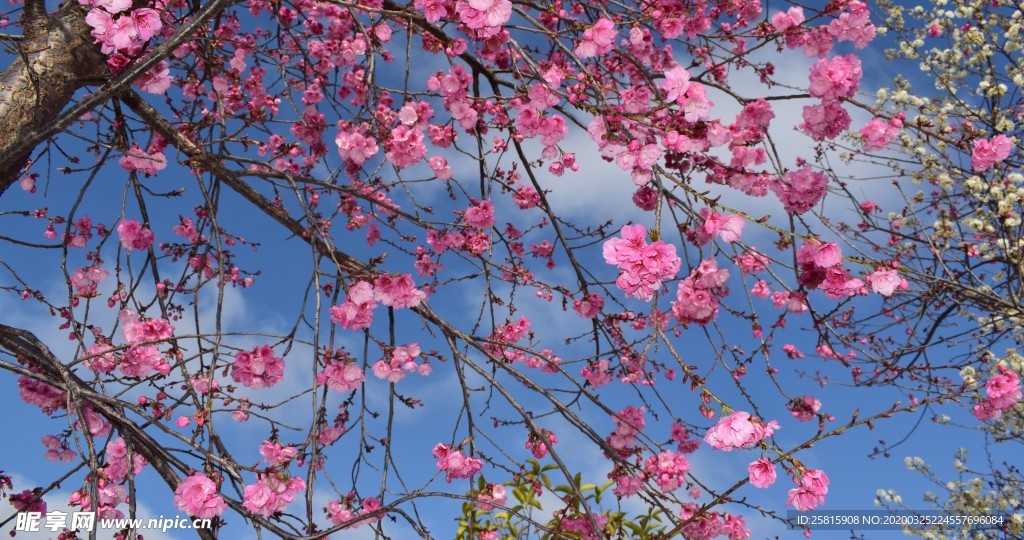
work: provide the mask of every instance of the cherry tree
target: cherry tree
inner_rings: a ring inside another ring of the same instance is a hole
[[[0,362],[8,386],[52,431],[41,440],[17,440],[17,447],[68,464],[49,486],[6,486],[15,509],[37,511],[62,503],[106,517],[136,516],[148,499],[162,498],[185,515],[214,520],[199,537],[236,536],[249,529],[284,538],[320,538],[359,529],[395,537],[524,538],[748,538],[753,519],[765,524],[826,505],[832,484],[827,468],[805,451],[829,439],[857,437],[876,425],[964,404],[995,435],[1020,417],[1020,365],[993,350],[1018,339],[1019,229],[1017,104],[1005,104],[1016,70],[1013,6],[988,3],[907,22],[896,5],[877,11],[857,0],[813,8],[756,2],[527,3],[507,0],[130,2],[122,0],[69,1],[50,14],[40,0],[26,0],[2,21],[12,28],[0,97],[0,212],[4,220]],[[907,78],[873,98],[863,82],[886,43],[926,66],[942,97],[916,97]],[[858,391],[865,405],[847,410],[829,397],[837,386]],[[54,501],[56,489],[75,482],[70,500]],[[988,55],[960,67],[972,47]]]

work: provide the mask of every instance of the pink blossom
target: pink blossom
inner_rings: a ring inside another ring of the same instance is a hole
[[[669,102],[675,102],[685,95],[690,86],[690,72],[680,66],[677,66],[664,72],[665,78],[661,85],[662,92],[664,93],[664,99]]]
[[[679,488],[685,481],[685,475],[689,470],[690,464],[684,455],[670,451],[664,451],[655,456],[650,458],[645,462],[644,470],[648,478],[653,479],[663,493],[669,493]]]
[[[742,217],[735,215],[722,215],[715,212],[710,212],[707,216],[700,232],[702,238],[711,238],[717,234],[722,241],[729,242],[735,242],[741,236],[745,223]]]
[[[835,242],[829,242],[815,246],[815,251],[813,255],[813,261],[816,266],[823,269],[827,269],[840,264],[842,261],[841,247]]]
[[[174,492],[174,504],[180,510],[185,511],[197,518],[206,519],[220,516],[226,510],[227,506],[225,502],[219,494],[217,487],[212,480],[201,473],[197,473],[182,480]]]
[[[874,118],[867,123],[859,132],[864,140],[864,149],[867,151],[877,151],[883,149],[895,140],[899,132],[899,128],[878,118]]]
[[[174,328],[166,319],[143,319],[133,316],[125,316],[123,322],[122,335],[129,344],[133,345],[137,345],[142,343],[160,341],[168,339],[173,336]]]
[[[169,70],[170,64],[165,61],[161,61],[134,81],[133,86],[149,93],[160,95],[164,95],[173,82],[173,78],[170,74]]]
[[[748,412],[738,411],[722,419],[705,434],[704,440],[715,449],[729,451],[736,449],[752,448],[771,435],[779,427],[776,421],[765,423],[757,419],[752,418]]]
[[[470,226],[482,229],[488,229],[493,226],[495,222],[494,213],[494,207],[492,202],[488,200],[482,201],[478,201],[474,200],[472,205],[464,212],[464,218],[466,223]]]
[[[858,292],[864,284],[862,280],[856,278],[852,278],[845,270],[840,267],[833,267],[825,270],[825,280],[818,286],[829,298],[836,299],[840,299]]]
[[[117,228],[120,238],[120,243],[127,251],[138,250],[145,250],[154,242],[154,235],[152,231],[137,221],[133,220],[124,220],[119,224]]]
[[[327,364],[323,371],[317,374],[317,383],[325,386],[339,392],[348,392],[357,389],[365,379],[364,370],[352,362],[334,361]]]
[[[101,8],[111,14],[117,14],[130,8],[132,4],[131,0],[94,0],[90,3],[95,6]]]
[[[615,26],[614,22],[609,19],[602,17],[595,23],[593,27],[584,30],[583,39],[576,45],[575,52],[578,57],[582,59],[607,54],[613,47],[617,32]]]
[[[358,281],[350,287],[346,299],[341,305],[330,308],[332,322],[339,324],[343,328],[356,330],[370,328],[373,318],[373,309],[378,306],[374,298],[373,286],[367,281]]]
[[[19,185],[22,190],[31,193],[35,193],[36,191],[35,179],[31,176],[24,176],[19,179]]]
[[[990,378],[986,385],[986,397],[979,403],[974,406],[973,411],[978,420],[984,421],[1001,417],[1003,413],[1017,404],[1022,399],[1022,389],[1018,374],[1003,366],[999,366],[1000,373]]]
[[[162,152],[147,153],[137,146],[133,144],[124,157],[119,160],[119,164],[126,170],[130,172],[140,172],[146,174],[155,174],[163,169],[167,166],[167,162],[166,158]],[[96,11],[93,9],[90,14]]]
[[[398,308],[413,308],[417,306],[426,298],[426,294],[416,288],[410,274],[383,274],[376,277],[374,281],[373,293],[376,300],[387,306]]]
[[[804,106],[802,115],[804,122],[798,127],[817,141],[821,141],[834,138],[849,128],[851,121],[850,115],[838,102],[830,101],[823,101],[820,105]]]
[[[251,351],[239,351],[231,368],[231,376],[233,380],[245,386],[255,389],[267,388],[275,385],[283,379],[284,371],[284,361],[280,358],[275,356],[271,347],[267,345],[255,346]]]
[[[790,8],[785,12],[776,12],[772,17],[772,23],[778,32],[785,32],[791,28],[795,27],[804,22],[805,18],[802,7],[795,6]]]
[[[163,356],[156,347],[147,345],[141,346],[131,346],[123,356],[118,369],[127,377],[147,378],[155,369],[160,375],[166,376],[170,371],[170,365],[164,360]]]
[[[10,505],[20,512],[37,512],[44,515],[47,511],[47,506],[45,502],[42,498],[42,489],[38,488],[34,490],[25,490],[16,494],[12,493],[8,498]]]
[[[821,98],[825,101],[835,101],[845,98],[853,97],[856,92],[860,82],[862,74],[861,62],[857,56],[851,54],[836,56],[830,59],[821,59],[811,67],[809,79],[810,83],[809,92],[812,96]]]
[[[625,457],[631,455],[638,436],[645,426],[645,420],[644,418],[645,408],[629,406],[621,410],[611,418],[616,424],[616,428],[606,439],[609,445],[619,453],[620,457]]]
[[[895,293],[897,289],[907,290],[909,286],[906,280],[902,278],[897,270],[893,269],[878,270],[866,276],[867,282],[875,293],[888,297]]]
[[[847,4],[846,8],[848,12],[842,14],[828,25],[828,32],[840,41],[852,41],[857,48],[865,48],[875,36],[877,32],[875,27],[870,21],[870,12],[865,3],[855,0]]]
[[[339,128],[335,143],[337,144],[339,155],[344,159],[348,160],[357,165],[362,165],[369,159],[376,155],[379,149],[376,141],[374,137],[366,135],[362,131],[343,123],[339,123]]]
[[[806,487],[800,486],[799,487],[790,489],[787,496],[786,503],[788,506],[792,506],[799,511],[811,511],[824,502],[824,499]]]
[[[111,480],[115,482],[119,482],[128,477],[128,448],[125,441],[122,437],[118,437],[107,444],[104,456],[106,463],[104,470],[105,475]],[[147,462],[145,458],[137,452],[132,452],[132,465],[131,470],[133,475],[139,475]]]
[[[775,464],[773,464],[769,458],[762,458],[750,463],[748,467],[749,479],[750,483],[756,487],[761,488],[767,488],[774,483],[777,477]]]
[[[725,296],[724,286],[729,276],[728,270],[718,268],[717,263],[714,259],[705,259],[692,271],[690,275],[679,282],[675,301],[671,304],[673,316],[681,323],[685,324],[694,323],[702,325],[709,323],[717,317],[719,304],[718,296]]]
[[[162,28],[162,23],[159,11],[149,8],[139,8],[131,12],[130,16],[136,27],[139,37],[143,41],[147,41],[158,34]],[[161,62],[161,64],[166,64],[166,62]]]
[[[452,479],[469,478],[479,473],[484,463],[479,459],[464,456],[460,450],[452,451],[448,445],[440,443],[435,446],[432,454],[438,459],[437,463],[437,467],[446,473],[446,480],[450,483]]]
[[[806,165],[800,169],[787,173],[783,179],[773,179],[770,185],[771,190],[776,194],[787,212],[795,214],[801,214],[810,210],[820,202],[827,192],[828,180],[824,173],[817,171]]]
[[[674,246],[659,240],[648,245],[646,241],[646,228],[642,225],[638,224],[633,226],[627,225],[621,229],[622,238],[612,238],[606,241],[603,247],[604,258],[607,263],[617,265],[620,271],[616,284],[629,295],[646,300],[651,300],[654,292],[661,287],[663,281],[673,278],[678,271],[681,263]]]
[[[510,0],[459,0],[456,5],[456,9],[462,21],[470,28],[476,30],[484,30],[483,34],[489,37],[495,35],[499,27],[510,20],[512,10],[512,5]]]
[[[80,269],[76,269],[71,277],[71,283],[74,288],[77,295],[84,297],[91,297],[98,296],[98,284],[103,281],[109,276],[109,272],[101,267],[97,266],[91,266]]]
[[[264,482],[260,481],[259,482],[245,486],[243,494],[243,506],[252,513],[265,517],[269,517],[275,513],[277,506],[277,497],[272,488]]]
[[[96,373],[111,373],[117,365],[114,355],[114,347],[109,343],[98,342],[85,350],[85,357],[87,357],[84,362],[85,366]]]
[[[507,501],[507,496],[505,486],[501,484],[491,483],[477,495],[478,503],[478,507],[485,510],[490,510],[497,506],[503,506]]]
[[[46,435],[41,438],[42,443],[46,446],[47,450],[45,454],[45,458],[50,461],[73,462],[77,454],[67,447],[67,442],[63,443],[56,437],[52,435]]]
[[[789,408],[793,417],[800,421],[805,422],[813,420],[815,416],[821,408],[821,402],[812,395],[806,395],[802,397],[796,398],[789,404]]]
[[[423,142],[423,134],[420,130],[403,125],[398,125],[391,133],[391,138],[385,143],[387,160],[399,169],[410,166],[422,160],[426,154],[426,148]]]
[[[1007,159],[1013,148],[1013,141],[1005,135],[1000,134],[990,140],[984,139],[978,139],[974,141],[972,156],[972,166],[975,172],[982,172],[992,168],[995,164],[1003,161]]]
[[[47,412],[56,410],[65,407],[66,395],[61,390],[42,382],[23,376],[18,379],[19,395],[21,399],[27,403],[37,406]]]
[[[582,317],[592,319],[598,315],[604,304],[604,299],[599,293],[591,293],[580,300],[573,300],[573,310]]]
[[[298,453],[297,449],[293,446],[282,446],[277,442],[266,440],[259,445],[259,452],[266,462],[272,466],[282,465],[287,463],[296,457]]]

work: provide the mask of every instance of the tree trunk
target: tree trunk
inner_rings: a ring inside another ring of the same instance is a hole
[[[86,83],[88,79],[108,74],[104,56],[93,42],[89,26],[84,22],[85,9],[76,1],[70,0],[58,11],[51,15],[44,14],[38,0],[28,0],[24,12],[25,22],[23,26],[24,40],[17,44],[18,56],[0,77],[0,156],[6,156],[17,144],[55,118],[72,98],[75,91]],[[0,196],[17,180],[19,171],[29,157],[30,150],[18,156],[6,166],[0,166]]]

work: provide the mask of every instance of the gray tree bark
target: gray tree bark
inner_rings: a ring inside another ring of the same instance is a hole
[[[85,9],[76,1],[66,2],[62,8],[53,14],[45,14],[44,0],[27,0],[24,11],[23,40],[17,44],[18,56],[0,76],[0,156],[5,156],[16,149],[20,141],[32,138],[34,134],[59,115],[60,111],[70,102],[75,91],[89,81],[109,73],[103,56],[90,35],[90,28],[84,21]],[[30,150],[19,152],[0,166],[0,196],[17,180],[19,171],[30,155]]]

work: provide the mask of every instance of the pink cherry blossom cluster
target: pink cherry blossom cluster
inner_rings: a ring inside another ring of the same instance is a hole
[[[129,472],[128,447],[125,441],[121,436],[112,440],[107,444],[104,456],[105,457],[106,465],[103,469],[105,476],[113,482],[120,482],[128,478]],[[131,475],[139,475],[148,461],[138,452],[133,452],[131,463]]]
[[[233,380],[247,387],[255,389],[269,388],[283,380],[284,372],[284,361],[280,357],[276,357],[272,348],[268,345],[254,346],[251,351],[239,351],[231,368],[231,376]]]
[[[546,429],[541,429],[539,433],[531,432],[527,442],[526,441],[525,448],[530,451],[535,458],[540,459],[547,455],[551,446],[558,443],[558,439],[554,433]]]
[[[264,475],[258,475],[256,483],[246,485],[243,492],[243,506],[252,513],[266,517],[282,512],[305,487],[305,481],[297,476],[289,476],[283,473],[272,473]]]
[[[803,112],[804,123],[800,127],[817,141],[834,138],[849,127],[851,120],[849,115],[841,105],[841,100],[853,97],[859,86],[862,75],[861,62],[857,56],[850,54],[826,58],[822,58],[811,67],[809,78],[809,94],[822,100],[820,105],[805,106]]]
[[[376,139],[372,136],[364,134],[369,130],[365,125],[357,127],[340,120],[338,126],[338,132],[335,141],[340,156],[354,164],[361,166],[369,159],[376,155],[379,150]]]
[[[753,417],[748,412],[738,411],[728,416],[723,418],[705,434],[704,441],[717,450],[729,451],[736,449],[743,449],[752,448],[770,436],[780,427],[776,421],[766,423]]]
[[[36,406],[42,409],[47,414],[65,407],[67,398],[64,392],[54,387],[26,376],[23,376],[18,379],[19,397],[25,402]]]
[[[415,128],[400,124],[390,132],[390,136],[385,142],[385,158],[399,170],[416,164],[425,157],[427,150],[425,145],[423,132]]]
[[[51,435],[45,435],[40,439],[47,449],[44,456],[48,460],[53,461],[70,462],[74,460],[77,454],[68,448],[66,442],[63,442],[55,436]]]
[[[121,310],[118,315],[118,319],[123,325],[121,334],[130,347],[122,356],[118,367],[124,375],[131,377],[145,378],[154,370],[164,377],[169,374],[171,367],[157,347],[151,343],[167,340],[172,337],[174,329],[166,319],[153,319],[143,318],[136,312],[129,310]],[[101,361],[101,366],[106,367],[109,361],[109,357]]]
[[[883,149],[895,140],[898,135],[899,131],[903,126],[905,116],[902,112],[890,118],[887,122],[877,118],[872,119],[863,127],[859,131],[864,141],[864,149],[867,151],[877,151]]]
[[[20,512],[38,512],[44,515],[47,511],[47,506],[42,497],[42,488],[36,488],[32,490],[25,490],[19,493],[12,493],[8,498],[9,503]]]
[[[507,501],[507,496],[505,486],[501,484],[493,483],[486,486],[477,496],[477,506],[484,510],[490,510],[495,508],[495,506],[503,506]]]
[[[437,465],[438,469],[446,473],[446,479],[449,483],[453,479],[460,479],[469,478],[479,473],[484,465],[481,459],[464,456],[461,451],[457,450],[453,451],[447,444],[440,443],[435,446],[432,453],[437,459]]]
[[[828,178],[824,173],[815,170],[808,166],[804,166],[797,170],[788,172],[782,179],[773,179],[770,184],[771,189],[782,203],[786,211],[793,214],[801,214],[810,210],[820,202],[826,194],[828,186]]]
[[[697,504],[689,502],[682,505],[679,516],[683,521],[688,523],[681,528],[680,532],[683,537],[695,540],[708,540],[719,537],[725,537],[729,540],[746,540],[750,538],[751,532],[746,526],[742,516],[727,514],[721,514],[717,512],[707,512],[695,518],[700,508]]]
[[[462,22],[469,28],[475,30],[478,38],[487,38],[496,36],[501,30],[501,26],[510,20],[512,11],[512,4],[510,0],[457,0],[456,5],[456,10]]]
[[[430,364],[426,362],[417,365],[416,360],[421,354],[420,347],[417,343],[395,347],[388,361],[379,360],[371,367],[375,376],[393,383],[400,381],[405,377],[406,372],[417,372],[422,376],[428,376],[432,371]]]
[[[834,242],[823,243],[816,241],[804,243],[797,251],[797,262],[800,266],[800,273],[798,277],[798,282],[809,289],[820,289],[831,299],[840,299],[860,292],[865,283],[861,280],[850,276],[842,267],[842,257],[841,250],[838,244]]]
[[[292,460],[297,456],[298,451],[294,445],[283,446],[277,442],[269,440],[265,440],[259,447],[259,453],[263,457],[265,462],[275,467],[286,464]]]
[[[909,289],[909,285],[905,278],[902,277],[897,269],[891,268],[877,270],[866,276],[866,280],[872,291],[886,297],[893,295],[897,289],[905,290]]]
[[[798,482],[794,477],[794,481],[798,487],[789,490],[786,502],[787,506],[792,506],[799,511],[808,511],[813,510],[824,503],[825,495],[827,494],[830,481],[824,471],[818,470],[806,470]]]
[[[330,308],[331,320],[343,328],[356,330],[370,328],[373,318],[373,310],[378,305],[374,297],[373,285],[365,281],[358,281],[349,288],[346,299],[342,304]]]
[[[700,447],[701,439],[693,439],[688,429],[678,422],[674,422],[670,429],[670,438],[678,444],[677,451],[684,454],[689,454],[694,452]]]
[[[615,429],[606,440],[611,447],[618,453],[620,457],[626,458],[633,454],[638,436],[645,426],[644,412],[646,408],[629,406],[621,410],[612,418],[616,425]]]
[[[146,41],[158,34],[163,26],[159,10],[150,8],[139,8],[127,13],[121,14],[132,7],[132,0],[79,0],[80,4],[92,6],[85,18],[86,23],[92,28],[91,33],[104,54],[109,54],[124,50],[133,55],[138,53]]]
[[[746,221],[740,216],[736,215],[723,215],[705,208],[700,211],[705,220],[703,224],[697,231],[697,240],[700,245],[706,244],[717,235],[723,242],[736,242],[740,237]]]
[[[978,139],[974,141],[972,152],[972,167],[975,172],[982,172],[990,169],[1008,158],[1014,146],[1012,140],[1005,135],[1000,134],[994,137],[990,140],[986,139]]]
[[[604,298],[596,292],[592,292],[583,297],[583,299],[573,299],[573,310],[582,317],[592,319],[598,315],[603,307],[605,302]]]
[[[123,485],[109,481],[105,478],[100,478],[97,482],[96,500],[97,506],[97,517],[104,519],[119,519],[124,517],[124,513],[115,508],[128,500],[127,489]],[[69,498],[69,506],[90,509],[92,504],[91,487],[85,487],[73,492]]]
[[[121,244],[127,251],[138,250],[147,250],[154,240],[154,233],[148,228],[137,221],[133,220],[124,220],[118,225],[117,230],[119,234]]]
[[[981,421],[1000,418],[1004,412],[1016,405],[1022,399],[1022,388],[1018,374],[1004,366],[999,366],[999,373],[991,377],[985,384],[986,397],[973,407],[973,413]]]
[[[373,516],[370,515],[379,512],[382,506],[379,500],[375,498],[366,498],[361,502],[359,514],[354,513],[340,501],[335,500],[328,503],[326,509],[327,514],[332,524],[336,526],[349,523],[345,528],[351,527],[355,528],[380,521],[386,513],[379,513]],[[352,522],[361,516],[366,516],[356,521]]]
[[[84,268],[76,269],[71,276],[71,283],[74,289],[76,295],[85,298],[99,296],[98,285],[109,276],[109,272],[105,269],[97,265],[93,265]]]
[[[127,172],[138,172],[149,175],[154,175],[167,167],[167,160],[161,148],[155,148],[151,144],[146,152],[134,144],[133,144],[126,153],[124,157],[120,158],[119,163]]]
[[[386,306],[398,308],[413,308],[419,305],[427,296],[423,291],[416,289],[410,274],[381,274],[374,279],[374,299]]]
[[[333,390],[340,392],[347,392],[355,390],[362,384],[365,379],[364,370],[353,362],[341,360],[339,361],[329,361],[322,372],[318,373],[316,379],[318,384],[324,385]]]
[[[821,402],[812,395],[806,395],[801,397],[795,398],[789,402],[788,407],[793,417],[800,421],[805,422],[812,420],[821,408]]]
[[[559,523],[559,530],[578,533],[578,537],[584,540],[599,540],[606,537],[604,533],[609,517],[604,514],[592,514],[589,516],[584,515],[574,516],[564,516]],[[594,530],[594,524],[598,526],[598,530]]]
[[[582,59],[603,55],[609,53],[613,47],[617,33],[614,22],[602,16],[592,27],[584,30],[583,39],[578,42],[574,50],[577,56]]]
[[[749,480],[752,485],[758,488],[767,488],[774,483],[777,477],[776,467],[769,458],[761,458],[749,464],[748,469]]]
[[[676,275],[681,265],[681,259],[677,256],[675,247],[660,240],[647,244],[646,229],[642,224],[624,226],[621,230],[622,238],[612,238],[606,241],[603,247],[604,260],[609,264],[617,265],[620,272],[615,284],[629,295],[649,301],[662,285],[663,281],[671,279]]]
[[[669,493],[676,490],[685,483],[685,476],[690,467],[689,460],[682,454],[667,450],[647,459],[644,465],[644,471],[648,479],[652,479],[659,487],[663,493]]]
[[[184,511],[197,518],[210,518],[219,517],[227,508],[227,504],[220,495],[217,485],[203,473],[196,473],[181,481],[174,492],[174,504],[180,510]]]
[[[682,324],[694,323],[704,325],[714,320],[718,313],[719,302],[718,298],[727,294],[725,284],[729,276],[728,270],[718,268],[716,259],[710,258],[702,261],[698,266],[692,270],[690,275],[679,282],[676,297],[671,306],[674,317]]]

